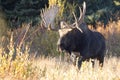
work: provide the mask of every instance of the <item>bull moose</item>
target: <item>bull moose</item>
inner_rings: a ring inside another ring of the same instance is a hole
[[[60,25],[60,29],[58,30],[60,37],[57,43],[58,49],[60,51],[64,51],[70,54],[75,52],[79,53],[80,57],[81,56],[79,60],[78,61],[78,66],[79,70],[81,66],[83,61],[85,61],[91,59],[97,59],[99,62],[100,66],[103,66],[104,59],[106,46],[105,42],[105,38],[104,37],[101,33],[94,31],[90,30],[87,25],[84,21],[84,18],[86,10],[86,4],[84,1],[83,5],[83,9],[82,10],[79,6],[80,14],[80,15],[79,19],[77,19],[74,12],[73,13],[74,19],[75,17],[75,22],[72,24],[67,24],[66,22],[62,21],[61,21]],[[94,61],[93,64],[94,66]]]

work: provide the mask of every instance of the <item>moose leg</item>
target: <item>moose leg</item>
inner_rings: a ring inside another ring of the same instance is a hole
[[[77,64],[79,57],[80,59],[80,53],[78,52],[72,52],[71,55],[72,61],[74,66],[76,66],[76,62]]]
[[[95,61],[93,60],[91,60],[92,64],[93,69],[94,67]]]
[[[77,56],[73,53],[71,53],[71,59],[74,66],[76,66]]]
[[[86,58],[82,57],[78,60],[78,69],[80,69],[83,61],[85,61],[85,59]]]
[[[103,67],[104,58],[103,58],[99,60],[99,66],[102,67]]]
[[[105,56],[101,56],[96,59],[99,61],[99,66],[102,67],[103,67],[104,57]]]
[[[80,69],[83,61],[88,60],[86,59],[90,59],[89,58],[88,46],[87,49],[86,49],[81,52],[80,53],[81,57],[79,58],[78,62],[77,66],[78,64],[78,69]]]

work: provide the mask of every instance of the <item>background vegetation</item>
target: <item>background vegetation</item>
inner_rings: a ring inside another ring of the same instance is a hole
[[[119,19],[120,15],[120,4],[119,0],[105,0],[107,1],[101,0],[71,0],[35,0],[37,1],[31,0],[0,0],[0,7],[2,11],[3,12],[4,12],[7,18],[7,20],[9,23],[9,27],[15,28],[19,27],[22,23],[28,23],[32,21],[32,24],[33,26],[39,24],[40,20],[40,11],[42,8],[49,7],[49,6],[57,4],[58,5],[61,7],[61,14],[60,19],[68,21],[69,20],[71,22],[73,18],[72,17],[72,11],[75,11],[77,15],[79,15],[78,8],[78,6],[81,6],[83,2],[84,1],[86,2],[87,6],[86,18],[86,22],[89,24],[91,24],[95,27],[98,21],[104,24],[105,27],[109,21],[115,21]]]
[[[83,1],[84,0],[0,0],[0,79],[5,80],[32,80],[30,79],[37,80],[47,80],[45,79],[52,80],[60,79],[63,80],[76,80],[80,79],[87,80],[119,80],[120,78],[119,73],[120,75],[120,57],[119,59],[120,53],[120,1],[118,0],[85,0],[87,5],[87,10],[85,20],[91,30],[96,30],[93,27],[104,35],[106,39],[107,50],[106,51],[105,64],[102,70],[96,65],[94,69],[91,68],[91,63],[87,62],[83,63],[82,69],[79,71],[70,63],[65,61],[56,50],[56,44],[59,37],[58,32],[54,31],[49,31],[45,29],[40,25],[41,19],[40,12],[42,8],[48,7],[52,5],[57,5],[61,7],[60,12],[56,21],[56,27],[60,26],[59,25],[59,21],[64,20],[70,23],[74,21],[73,16],[71,12],[75,11],[76,15],[79,16],[78,7],[82,5]]]

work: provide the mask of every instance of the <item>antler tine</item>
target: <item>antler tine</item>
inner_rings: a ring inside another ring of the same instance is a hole
[[[84,18],[86,11],[86,4],[87,3],[83,2],[83,9],[82,11],[80,7],[79,6],[80,12],[81,13],[78,21],[80,25],[83,21],[84,23]]]
[[[46,29],[47,28],[55,29],[54,25],[54,21],[57,14],[59,10],[59,6],[55,5],[51,6],[48,8],[46,8],[42,10],[41,9],[41,14],[42,20]]]
[[[80,20],[82,16],[83,12],[82,14],[82,10],[80,6],[79,9],[80,13],[79,20]]]
[[[75,19],[76,28],[82,32],[84,32],[80,29],[82,28],[79,28],[78,21],[74,12],[73,11],[73,15]]]
[[[45,9],[42,9],[41,12],[40,17],[41,15],[44,25],[46,25],[46,22],[44,16]]]
[[[83,6],[83,20],[86,12],[86,3],[84,1]]]
[[[77,19],[74,12],[73,11],[73,15],[79,26],[83,21],[84,23],[84,18],[86,10],[86,3],[84,1],[83,6],[83,11],[80,6],[79,8],[80,14],[78,21]],[[73,26],[77,25],[76,24],[76,22],[71,25]]]
[[[72,12],[75,19],[75,23],[78,28],[78,21],[74,12]]]
[[[72,12],[73,15],[75,19],[75,22],[71,25],[73,26],[77,25],[78,26],[77,22],[78,22],[77,18],[74,12]]]

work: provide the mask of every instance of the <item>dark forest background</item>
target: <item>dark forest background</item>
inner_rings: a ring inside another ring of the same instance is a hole
[[[68,21],[69,19],[70,23],[72,21],[73,17],[71,19],[71,8],[72,10],[74,9],[77,15],[79,15],[78,8],[78,6],[81,6],[83,2],[84,1],[86,2],[87,6],[86,16],[85,21],[89,24],[93,25],[93,27],[96,27],[97,22],[100,22],[104,24],[104,27],[110,21],[117,21],[119,19],[120,15],[120,2],[119,0],[58,0],[62,3],[60,4],[64,4],[63,8],[63,12],[60,19]],[[0,0],[0,11],[4,13],[6,17],[6,19],[9,25],[9,27],[13,28],[17,28],[18,27],[23,23],[27,23],[32,22],[33,27],[34,26],[38,24],[39,24],[40,20],[41,20],[40,15],[40,10],[46,7],[49,7],[50,0]],[[58,4],[57,2],[56,4]]]

